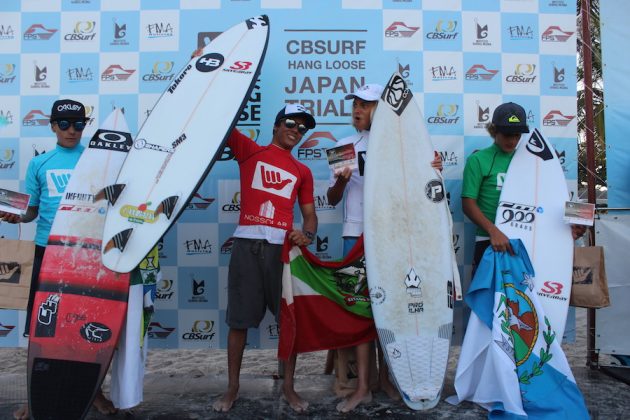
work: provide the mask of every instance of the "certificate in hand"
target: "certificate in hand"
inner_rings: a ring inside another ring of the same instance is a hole
[[[358,168],[357,155],[353,143],[348,144],[332,148],[326,150],[329,167],[334,172],[341,170],[346,167],[348,167],[352,170]]]
[[[30,195],[17,192],[0,188],[0,211],[14,214],[21,215],[25,214],[29,203]]]

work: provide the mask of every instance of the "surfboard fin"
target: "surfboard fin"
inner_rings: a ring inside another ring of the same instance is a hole
[[[113,184],[105,187],[94,196],[94,202],[104,199],[107,199],[110,204],[113,205],[115,204],[119,196],[126,186],[126,184]]]
[[[106,244],[103,252],[106,253],[112,249],[115,248],[122,252],[126,245],[133,230],[133,228],[129,228],[118,233],[111,238]]]
[[[180,196],[170,196],[162,201],[157,207],[155,211],[156,218],[160,214],[164,213],[169,220],[173,213],[176,204]]]

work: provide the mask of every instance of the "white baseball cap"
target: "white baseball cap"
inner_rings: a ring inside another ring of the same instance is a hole
[[[378,101],[382,94],[384,88],[378,84],[365,84],[359,88],[356,92],[346,95],[345,98],[347,100],[351,99],[358,98],[362,99],[366,101]]]

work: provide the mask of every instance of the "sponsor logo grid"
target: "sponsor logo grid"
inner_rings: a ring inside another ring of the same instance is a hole
[[[496,106],[508,100],[523,104],[528,114],[528,123],[559,144],[570,189],[575,189],[576,163],[575,46],[577,35],[574,1],[526,12],[504,11],[482,4],[466,4],[463,10],[422,10],[416,2],[396,3],[397,7],[361,10],[365,19],[352,19],[357,7],[345,9],[341,1],[333,12],[303,1],[299,7],[282,10],[283,19],[270,14],[274,29],[260,77],[237,123],[240,130],[261,146],[269,143],[274,116],[283,103],[299,103],[313,113],[318,123],[293,150],[293,156],[312,170],[315,180],[315,199],[320,225],[311,250],[322,259],[340,258],[342,206],[330,207],[326,198],[329,174],[325,150],[354,132],[350,124],[353,103],[343,98],[366,83],[386,83],[393,71],[399,70],[416,97],[444,167],[444,182],[435,181],[421,187],[428,200],[449,200],[456,229],[454,235],[460,272],[468,273],[473,239],[469,222],[463,218],[459,196],[466,156],[491,142],[484,128]],[[83,101],[92,119],[82,137],[86,146],[113,107],[124,107],[135,144],[114,134],[96,136],[100,148],[152,147],[150,143],[134,137],[162,92],[173,93],[189,72],[251,72],[248,57],[229,59],[211,52],[189,64],[191,50],[206,44],[226,29],[248,17],[270,12],[253,3],[236,15],[232,9],[221,5],[212,12],[222,17],[209,26],[204,13],[187,2],[167,11],[152,2],[138,2],[115,11],[105,2],[67,2],[61,11],[20,11],[19,0],[5,0],[13,5],[0,18],[0,183],[23,187],[27,164],[33,156],[51,149],[55,141],[49,128],[50,103],[61,96]],[[228,264],[241,202],[238,168],[232,152],[228,147],[219,154],[212,172],[201,184],[174,227],[167,234],[159,250],[164,277],[157,286],[156,313],[149,330],[150,347],[225,348],[227,328],[224,324]],[[0,310],[0,346],[26,345],[18,332],[23,329],[24,312]],[[518,223],[523,230],[541,210],[526,203],[503,203],[505,223]],[[258,332],[250,334],[249,347],[275,347],[279,329],[269,314]],[[130,218],[143,223],[153,223],[153,215],[139,202],[127,210]],[[62,195],[68,178],[66,173],[49,173],[47,180]],[[86,340],[103,340],[107,336],[101,325],[89,325],[84,328]],[[410,271],[408,292],[421,292],[421,285]],[[372,298],[377,303],[385,297],[375,289]],[[173,139],[173,148],[188,140],[183,137]],[[296,206],[295,223],[298,228],[302,220]],[[420,314],[421,304],[408,309]]]

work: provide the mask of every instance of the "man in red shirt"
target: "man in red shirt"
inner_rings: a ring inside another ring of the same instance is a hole
[[[288,104],[276,116],[271,144],[262,147],[235,129],[227,141],[239,164],[241,193],[240,220],[235,232],[228,277],[228,303],[226,322],[230,328],[228,336],[228,386],[226,392],[212,405],[215,411],[228,412],[238,397],[240,370],[248,328],[257,327],[263,318],[267,308],[278,318],[280,305],[283,265],[281,259],[282,247],[286,236],[293,245],[304,246],[311,244],[317,228],[317,219],[314,203],[313,178],[310,169],[293,157],[291,151],[301,140],[304,134],[316,125],[314,118],[300,105]],[[304,412],[309,404],[295,392],[293,379],[297,355],[293,355],[284,365],[283,394],[292,409],[298,412]],[[303,219],[302,229],[293,229],[293,210],[297,199]]]

